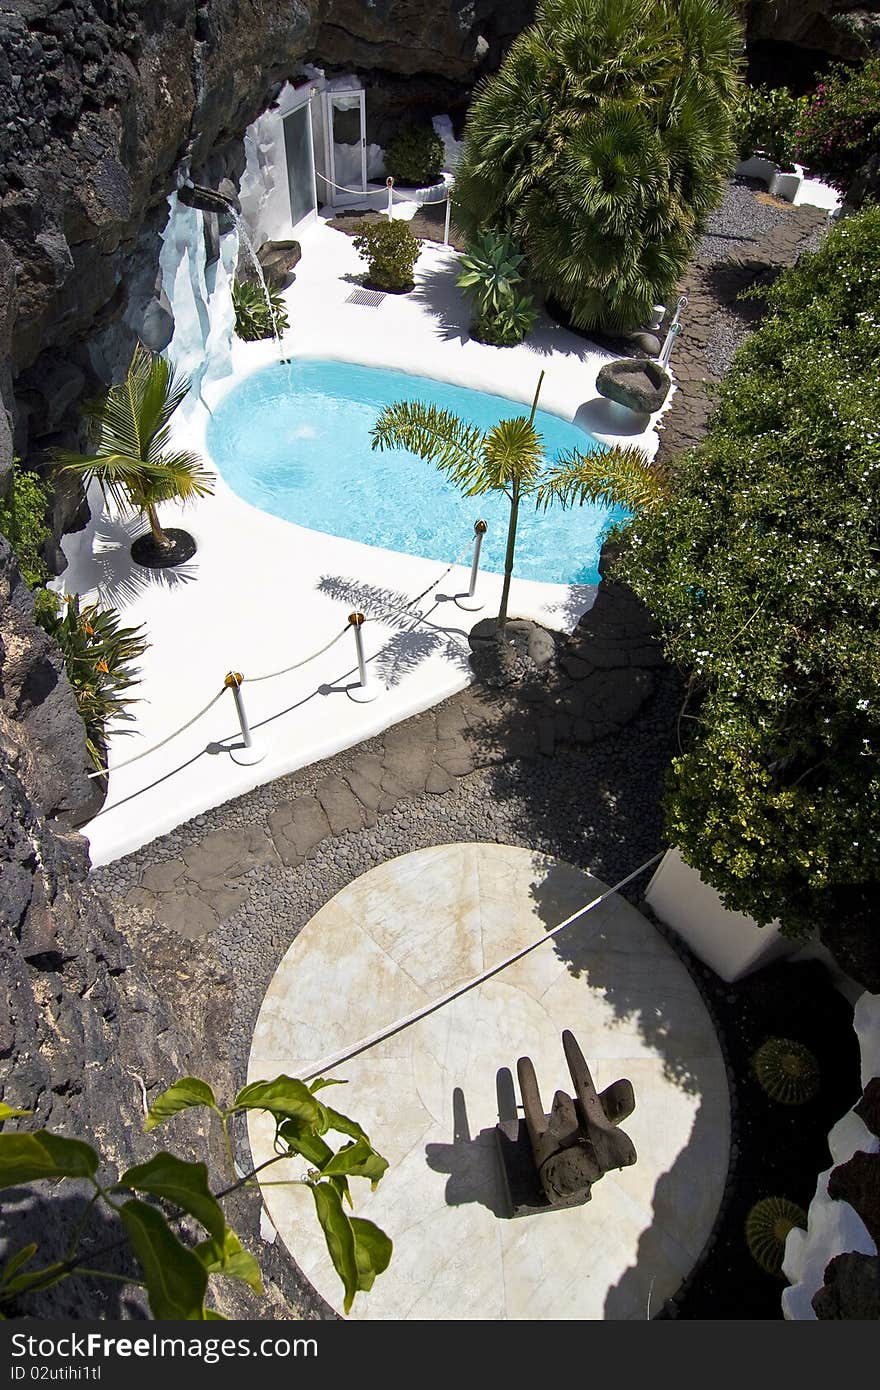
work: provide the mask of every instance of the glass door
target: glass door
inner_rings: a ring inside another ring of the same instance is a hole
[[[283,117],[283,127],[292,225],[293,231],[302,223],[316,214],[317,202],[315,179],[315,167],[310,104],[308,100]]]
[[[330,189],[332,206],[343,204],[347,201],[358,201],[367,188],[367,166],[365,112],[365,93],[362,89],[338,90],[330,89],[323,94],[325,110],[325,125],[328,133],[329,177],[336,186]]]

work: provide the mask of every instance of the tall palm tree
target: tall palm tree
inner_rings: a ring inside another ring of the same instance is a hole
[[[372,431],[373,449],[403,448],[436,465],[470,497],[493,491],[505,493],[510,503],[503,586],[497,624],[499,638],[503,635],[506,624],[520,502],[533,495],[537,506],[545,508],[555,501],[565,506],[591,501],[618,504],[634,510],[656,505],[665,494],[664,477],[650,466],[647,457],[637,448],[616,447],[591,454],[572,449],[547,460],[534,421],[544,375],[541,371],[530,414],[502,421],[485,432],[464,422],[456,414],[416,401],[400,401],[385,407]]]
[[[177,377],[168,361],[137,344],[124,383],[111,387],[103,399],[82,405],[82,415],[98,424],[100,431],[96,453],[84,454],[57,449],[50,454],[60,472],[82,476],[86,486],[94,479],[98,482],[105,500],[111,497],[120,508],[131,508],[146,516],[157,552],[171,552],[175,541],[161,528],[156,509],[163,501],[186,502],[213,493],[213,479],[194,452],[168,449],[171,417],[190,389],[189,379]]]

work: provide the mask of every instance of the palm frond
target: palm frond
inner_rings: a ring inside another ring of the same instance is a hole
[[[540,474],[543,457],[541,437],[525,415],[503,420],[486,433],[481,454],[480,467],[480,485],[469,488],[469,496],[491,490],[506,490],[516,483],[521,491],[530,491]]]
[[[484,436],[478,428],[466,424],[451,412],[417,401],[398,401],[384,408],[371,432],[372,448],[382,451],[395,448],[406,449],[448,473],[457,484],[469,486],[475,477]]]
[[[669,493],[663,472],[653,468],[646,454],[636,447],[616,446],[607,450],[586,454],[574,449],[559,456],[552,467],[546,470],[536,491],[536,507],[546,509],[552,502],[567,507],[588,502],[624,507],[631,512],[656,508]]]

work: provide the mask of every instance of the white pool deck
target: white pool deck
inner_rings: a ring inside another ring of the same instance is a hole
[[[109,793],[101,812],[84,828],[95,866],[113,861],[211,807],[362,741],[456,693],[470,682],[467,634],[475,622],[496,612],[502,576],[481,572],[477,591],[485,605],[480,612],[464,611],[454,600],[468,590],[469,556],[404,616],[396,612],[442,575],[445,565],[318,533],[267,514],[240,500],[217,475],[214,495],[184,509],[169,504],[161,509],[163,525],[183,525],[199,542],[194,560],[171,571],[150,571],[132,563],[128,547],[144,523],[100,514],[100,493],[88,528],[63,540],[69,564],[62,581],[66,589],[120,608],[126,624],[145,624],[150,643],[126,735],[111,732]],[[425,244],[417,267],[414,293],[388,297],[375,309],[345,303],[363,266],[349,238],[318,222],[302,238],[303,255],[294,284],[285,295],[291,320],[282,355],[327,358],[397,369],[531,403],[539,373],[546,371],[540,407],[581,424],[603,442],[635,444],[654,456],[657,416],[645,423],[595,394],[595,376],[608,354],[543,318],[525,345],[499,350],[467,337],[468,308],[454,284],[457,255],[441,245]],[[247,714],[266,756],[254,766],[234,761],[241,740],[230,690],[193,726],[126,768],[117,765],[160,742],[209,702],[231,669],[253,678],[288,666],[320,648],[342,629],[353,608],[365,612],[364,641],[370,676],[381,692],[370,704],[350,697],[359,680],[352,631],[320,658],[285,675],[243,687]],[[279,356],[275,342],[243,343],[235,339],[231,374],[206,386],[188,417],[177,420],[174,444],[197,449],[210,464],[203,441],[209,411],[234,383]],[[571,631],[595,597],[594,587],[536,583],[514,578],[509,612]]]

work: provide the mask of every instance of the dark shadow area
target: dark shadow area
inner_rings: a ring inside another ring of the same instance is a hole
[[[447,1205],[454,1206],[475,1203],[483,1205],[500,1219],[510,1216],[504,1200],[494,1131],[494,1127],[484,1129],[471,1138],[465,1098],[462,1088],[456,1087],[453,1092],[453,1138],[450,1144],[428,1143],[425,1149],[428,1166],[435,1172],[449,1174],[445,1195]]]
[[[137,564],[131,557],[131,544],[145,533],[145,522],[141,516],[123,520],[100,517],[92,520],[86,529],[91,548],[77,558],[77,584],[81,593],[95,589],[102,604],[122,608],[133,602],[145,591],[157,586],[173,590],[198,578],[198,561],[183,563],[171,568],[149,568]]]
[[[135,1279],[140,1277],[123,1234],[121,1223],[98,1205],[87,1215],[88,1197],[68,1190],[69,1185],[50,1198],[28,1186],[5,1189],[0,1206],[0,1239],[4,1247],[2,1263],[33,1241],[38,1248],[32,1260],[21,1267],[20,1274],[35,1271],[55,1261],[65,1260],[78,1224],[85,1219],[84,1233],[77,1247],[79,1259],[88,1266]],[[149,1318],[145,1294],[115,1279],[103,1279],[77,1274],[40,1293],[21,1295],[17,1301],[2,1308],[7,1318],[140,1320]]]
[[[624,438],[643,434],[650,424],[650,415],[635,412],[607,398],[596,396],[580,406],[572,422],[589,433],[597,433]]]
[[[433,655],[440,654],[463,669],[469,669],[469,650],[465,628],[431,622],[432,615],[439,612],[439,602],[429,597],[432,605],[425,614],[419,612],[412,597],[403,592],[359,582],[345,577],[323,575],[316,586],[319,592],[394,629],[392,636],[375,652],[369,652],[369,628],[365,627],[365,645],[368,649],[367,662],[386,686],[395,686]],[[450,616],[460,612],[454,608]]]
[[[704,272],[706,287],[715,299],[719,300],[741,323],[751,328],[757,328],[766,313],[767,305],[765,294],[782,272],[783,267],[756,259],[752,261],[708,266]],[[755,295],[744,297],[745,291],[758,290]]]

